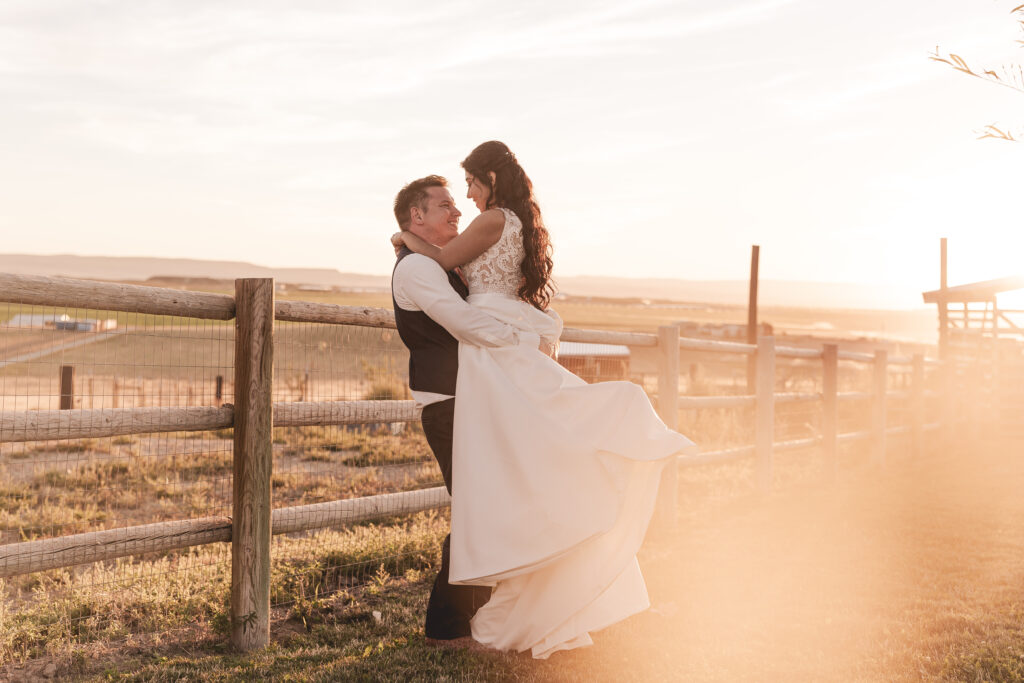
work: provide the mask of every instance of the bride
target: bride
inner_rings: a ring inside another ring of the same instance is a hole
[[[678,454],[695,450],[693,442],[663,425],[640,386],[625,381],[587,384],[549,357],[526,346],[487,348],[459,344],[451,479],[458,494],[452,499],[450,583],[494,586],[491,598],[470,621],[474,640],[500,650],[532,651],[534,658],[546,658],[554,652],[592,644],[589,634],[646,609],[650,603],[636,557],[653,511],[662,469]],[[562,329],[561,319],[547,307],[552,294],[550,245],[531,183],[513,153],[499,141],[481,143],[463,162],[468,196],[482,213],[464,231],[441,249],[404,230],[391,239],[437,261],[446,271],[460,265],[469,289],[468,302],[504,322],[539,334],[554,350]]]

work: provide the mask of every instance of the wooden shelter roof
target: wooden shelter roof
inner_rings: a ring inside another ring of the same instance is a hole
[[[1024,289],[1024,277],[1018,276],[1000,278],[924,292],[923,297],[925,303],[939,303],[943,302],[964,303],[991,301],[998,293],[1020,289]]]

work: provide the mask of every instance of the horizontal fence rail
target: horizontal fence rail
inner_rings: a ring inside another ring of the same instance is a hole
[[[121,284],[39,276],[14,275],[0,273],[0,299],[7,303],[92,309],[217,320],[229,320],[235,317],[235,301],[232,296],[211,293],[193,292],[149,286]]]
[[[663,326],[657,334],[634,332],[564,328],[561,340],[657,349],[660,372],[658,382],[659,410],[668,425],[675,425],[680,410],[755,409],[756,443],[677,457],[679,466],[697,466],[754,460],[756,479],[761,490],[771,486],[773,454],[822,447],[826,465],[835,477],[836,445],[867,441],[884,465],[885,436],[910,436],[918,453],[922,434],[943,428],[953,416],[943,408],[943,422],[926,422],[924,401],[942,399],[943,393],[925,388],[923,367],[944,368],[937,361],[916,357],[889,357],[884,350],[874,353],[847,351],[833,344],[817,348],[776,347],[772,337],[762,337],[758,345],[680,337],[678,326]],[[244,471],[267,496],[259,505],[269,506],[269,471],[247,471],[251,447],[270,453],[269,426],[295,427],[413,422],[421,416],[413,400],[278,401],[263,409],[242,401],[252,415],[265,416],[267,424],[252,432],[252,424],[240,420],[234,405],[186,407],[0,411],[0,443],[93,438],[139,434],[235,429],[236,497],[240,496],[236,473]],[[156,553],[218,542],[249,543],[238,534],[257,534],[228,515],[139,525],[0,546],[0,578],[147,553]],[[250,317],[246,286],[238,286],[235,296],[69,279],[0,274],[0,300],[17,304],[82,308],[216,320]],[[443,486],[269,510],[270,536],[327,528],[443,507],[451,502]],[[756,394],[725,396],[679,395],[679,352],[695,352],[749,356],[757,371]],[[296,301],[274,301],[266,280],[244,280],[263,291],[265,314],[280,322],[313,323],[395,329],[394,313],[389,309]],[[775,440],[773,425],[776,405],[821,403],[824,418],[822,433],[799,439]],[[776,358],[822,361],[823,392],[775,391]],[[836,362],[872,363],[872,391],[837,391]],[[871,429],[838,433],[837,404],[856,401],[872,401]],[[896,390],[887,386],[887,368],[897,365],[913,366],[913,388]],[[910,402],[910,424],[887,425],[887,402]],[[231,636],[236,645],[245,650],[265,644],[269,628],[263,613],[258,635]],[[263,588],[245,583],[244,601],[255,600],[257,614]],[[236,370],[249,352],[236,337]],[[267,554],[256,563],[269,563],[269,550],[245,548],[244,556]]]
[[[232,541],[232,517],[222,516],[141,525],[0,546],[0,578],[141,554],[165,552],[198,545]],[[271,513],[272,520],[271,533],[276,535],[350,524],[444,507],[451,502],[444,486],[424,489],[275,509]]]
[[[381,308],[349,306],[321,303],[294,301],[276,301],[274,307],[274,316],[277,321],[298,322],[309,322],[348,325],[357,325],[366,327],[395,328],[395,319],[393,311]]]
[[[185,407],[173,408],[151,407],[112,409],[74,410],[0,411],[0,442],[20,442],[65,439],[95,438],[136,434],[218,430],[232,427],[234,423],[233,409],[229,404],[221,407]]]

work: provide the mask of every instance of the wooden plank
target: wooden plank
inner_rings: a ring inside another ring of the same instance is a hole
[[[924,426],[926,412],[924,359],[922,354],[915,354],[914,359],[911,383],[911,395],[912,445],[912,453],[915,458],[922,457],[924,446]]]
[[[658,337],[653,334],[597,330],[570,328],[564,328],[560,340],[565,341],[606,344],[615,344],[631,346],[646,346],[653,347],[658,345]]]
[[[659,326],[658,333],[659,367],[658,382],[658,412],[665,425],[674,430],[678,428],[679,408],[679,388],[680,338],[678,325]],[[677,522],[678,468],[678,460],[672,460],[663,472],[659,488],[655,524],[660,527],[674,528]]]
[[[814,402],[822,399],[822,395],[817,393],[797,392],[780,392],[775,394],[775,400],[776,404],[783,403],[795,403]]]
[[[274,312],[274,280],[269,278],[257,279],[235,280],[236,319],[235,332],[235,415],[234,442],[231,616],[231,639],[234,646],[243,652],[265,647],[269,642],[271,505],[273,332]]]
[[[231,519],[221,516],[159,523],[72,535],[49,539],[0,545],[0,578],[106,560],[133,555],[154,552],[165,552],[186,547],[231,540]]]
[[[366,401],[289,402],[278,402],[273,405],[275,427],[284,427],[355,424],[385,422],[411,422],[419,419],[419,411],[412,400],[390,400]]]
[[[838,469],[838,429],[839,425],[838,412],[838,344],[826,344],[823,349],[823,389],[822,420],[823,457],[823,468],[824,478],[830,482],[836,482]]]
[[[682,455],[677,457],[681,466],[693,466],[713,464],[718,464],[726,462],[733,462],[752,457],[756,454],[756,450],[754,446],[746,446],[742,447],[725,449],[690,455]]]
[[[0,300],[11,303],[108,311],[115,311],[221,320],[228,320],[234,317],[235,304],[232,296],[199,292],[188,292],[174,289],[63,278],[0,273]]]
[[[276,301],[275,306],[275,318],[280,321],[328,323],[326,324],[346,324],[372,327],[395,328],[393,311],[384,308],[345,306],[330,304],[295,301]],[[564,328],[561,337],[561,341],[566,341],[655,347],[658,337],[654,334],[570,328]]]
[[[774,336],[763,336],[758,340],[757,371],[756,462],[756,478],[759,491],[766,493],[771,490],[773,475],[774,409],[775,359],[774,348]]]
[[[773,448],[776,453],[786,451],[799,450],[818,447],[823,441],[822,437],[810,437],[806,438],[773,443]]]
[[[233,407],[229,404],[219,408],[210,407],[142,408],[120,409],[17,411],[0,411],[0,442],[20,442],[65,439],[96,438],[134,434],[214,430],[228,428],[233,425]]]
[[[682,455],[677,458],[681,466],[694,466],[739,461],[756,455],[756,446],[744,446],[700,453],[693,455]],[[823,441],[822,437],[809,437],[809,438],[775,442],[773,448],[775,452],[783,452],[817,447],[821,445]]]
[[[220,408],[210,407],[139,408],[123,409],[24,411],[0,411],[0,442],[20,442],[62,439],[95,438],[132,434],[214,430],[232,427],[234,410],[230,403]],[[380,401],[277,402],[273,404],[274,426],[305,426],[357,424],[384,422],[411,422],[419,419],[419,411],[412,400]]]
[[[879,465],[884,467],[886,463],[887,375],[888,367],[886,350],[880,349],[875,352],[875,358],[873,368],[873,390],[874,396],[872,406],[872,430],[874,434],[873,459]]]
[[[281,321],[352,325],[395,329],[395,320],[393,311],[385,308],[352,306],[300,301],[275,301],[275,319]]]
[[[747,344],[753,346],[757,344],[758,330],[758,315],[759,253],[760,249],[759,245],[753,245],[751,252],[751,262],[749,284],[747,331]],[[752,356],[748,358],[747,373],[747,393],[756,393],[756,358]]]
[[[387,516],[403,515],[450,505],[450,498],[444,485],[431,488],[313,504],[287,508],[280,508],[273,511],[273,531],[275,535],[344,525]]]
[[[811,349],[792,347],[781,347],[776,347],[776,357],[811,359],[818,359],[822,357],[822,351],[817,349]]]
[[[843,360],[863,362],[874,362],[874,355],[867,353],[844,351],[839,351],[839,359]]]
[[[949,359],[949,326],[948,303],[946,297],[948,284],[947,277],[947,238],[942,237],[940,243],[940,297],[936,300],[939,316],[939,359],[944,360]],[[927,295],[925,301],[927,302]]]
[[[749,396],[742,395],[738,396],[681,396],[677,399],[680,409],[694,410],[714,408],[730,408],[754,406],[757,400],[756,396]]]
[[[863,430],[861,431],[845,433],[838,435],[837,440],[841,443],[846,443],[861,440],[871,439],[874,435],[873,431],[869,430]]]
[[[728,342],[682,337],[680,340],[680,349],[690,351],[703,351],[719,353],[731,353],[753,355],[756,353],[757,346],[733,342]]]
[[[40,540],[0,545],[0,578],[148,553],[160,553],[188,547],[232,540],[231,517],[219,516],[134,526]],[[450,502],[446,489],[441,486],[432,488],[277,509],[272,511],[272,531],[274,535],[352,524],[387,516],[407,514],[447,506]]]

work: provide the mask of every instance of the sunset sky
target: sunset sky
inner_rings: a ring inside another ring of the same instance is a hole
[[[986,67],[1024,60],[1010,2],[965,0],[842,3],[832,0],[451,3],[9,0],[0,5],[0,226],[5,253],[157,256],[239,260],[272,266],[332,267],[346,272],[389,273],[392,196],[405,181],[433,172],[449,176],[468,222],[476,212],[465,197],[459,161],[479,142],[497,138],[509,143],[532,178],[555,245],[556,274],[741,279],[747,275],[750,244],[762,245],[762,278],[887,284],[917,292],[937,285],[938,237],[949,236],[952,283],[1024,272],[1020,203],[1024,145],[975,138],[986,123],[1024,128],[1024,95],[972,79],[927,59],[936,45]]]

